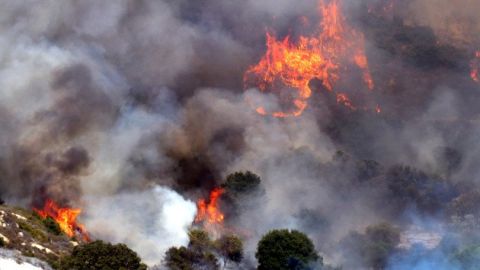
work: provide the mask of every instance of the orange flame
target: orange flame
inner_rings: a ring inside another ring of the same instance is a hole
[[[472,79],[473,80],[478,83],[480,82],[480,51],[477,51],[475,54],[475,58],[472,60],[471,65],[471,71],[470,75]]]
[[[74,208],[63,208],[61,207],[51,199],[47,199],[42,210],[33,208],[35,212],[39,214],[43,218],[50,217],[56,221],[63,232],[70,237],[73,237],[76,233],[76,232],[80,233],[84,241],[90,241],[90,239],[84,225],[77,223],[76,220],[78,216],[82,210]]]
[[[352,103],[346,94],[342,93],[338,93],[340,94],[337,94],[337,103],[340,104],[344,105],[346,107],[350,108],[351,110],[355,110],[357,109]]]
[[[218,206],[218,200],[223,193],[226,191],[222,188],[214,188],[210,193],[209,199],[208,203],[205,199],[199,199],[197,203],[198,212],[195,218],[195,223],[199,223],[203,222],[205,226],[218,225],[222,225],[224,220],[224,215],[221,211]]]
[[[292,42],[290,35],[279,41],[272,33],[266,32],[266,43],[267,51],[258,63],[248,68],[244,75],[244,87],[256,86],[262,92],[274,91],[280,98],[280,104],[283,109],[278,111],[268,111],[264,106],[259,106],[254,109],[261,115],[270,115],[277,117],[300,116],[307,107],[312,93],[309,83],[312,79],[319,79],[328,91],[332,91],[335,84],[340,78],[339,71],[347,69],[343,65],[345,60],[355,65],[362,71],[364,83],[371,91],[375,86],[369,70],[368,61],[365,54],[364,35],[349,27],[341,12],[339,0],[331,0],[327,5],[324,0],[319,0],[319,12],[323,18],[315,34],[311,36],[300,36],[296,42]],[[346,94],[339,94],[338,99],[345,100]],[[290,93],[285,95],[285,90]],[[345,102],[340,102],[345,105]]]

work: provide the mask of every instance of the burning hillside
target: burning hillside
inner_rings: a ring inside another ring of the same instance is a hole
[[[294,42],[290,35],[279,41],[272,33],[267,33],[267,51],[259,63],[249,68],[245,73],[244,80],[246,88],[254,86],[265,92],[273,92],[279,95],[281,105],[285,110],[274,111],[268,110],[263,106],[256,107],[256,112],[263,115],[270,114],[276,117],[297,116],[301,115],[308,105],[308,100],[313,93],[309,83],[314,79],[320,80],[327,91],[333,91],[337,81],[342,79],[342,73],[356,65],[362,74],[363,81],[368,89],[373,90],[374,84],[368,65],[368,61],[365,52],[364,36],[349,26],[341,10],[340,2],[338,0],[326,2],[322,0],[319,3],[318,10],[322,19],[316,31],[310,36],[299,36]],[[351,108],[356,108],[345,93],[337,93],[337,102]]]
[[[48,261],[52,267],[74,269],[93,268],[86,263],[109,257],[104,268],[145,269],[141,262],[167,269],[324,269],[383,269],[387,270],[434,269],[464,270],[480,264],[480,216],[479,151],[477,143],[480,132],[480,33],[479,4],[469,0],[358,0],[173,1],[169,0],[81,1],[6,1],[0,4],[0,202],[9,206],[1,206],[0,245]]]
[[[36,213],[45,219],[49,217],[56,221],[62,230],[66,235],[70,237],[74,237],[78,233],[82,237],[84,241],[89,241],[89,237],[84,226],[84,225],[77,223],[77,216],[81,214],[81,209],[68,208],[64,208],[59,206],[53,201],[51,199],[47,199],[43,208],[44,209],[34,209]]]

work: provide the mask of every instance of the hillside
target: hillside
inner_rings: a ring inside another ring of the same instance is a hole
[[[24,209],[3,205],[0,208],[0,245],[4,248],[18,251],[18,253],[2,250],[0,253],[0,258],[16,258],[17,261],[28,261],[40,266],[44,269],[48,269],[46,264],[28,258],[36,258],[42,261],[53,263],[60,257],[68,254],[72,251],[73,247],[80,243],[74,239],[71,239],[64,234],[60,232],[46,222],[46,219],[43,219],[33,212]]]

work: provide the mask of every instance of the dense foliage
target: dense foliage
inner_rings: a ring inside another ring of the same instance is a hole
[[[171,247],[166,253],[165,260],[165,264],[169,269],[174,270],[193,270],[198,269],[213,270],[218,269],[218,262],[216,258],[212,253],[208,252],[199,252],[199,250],[192,250],[191,248],[183,247]]]
[[[275,269],[279,270],[302,269],[312,262],[318,261],[322,262],[323,258],[319,257],[311,240],[304,234],[295,230],[273,230],[265,235],[258,244],[257,251],[255,255],[258,261],[258,270],[268,270]]]
[[[243,259],[243,244],[240,238],[234,235],[224,235],[215,241],[215,245],[216,249],[219,254],[224,260],[224,266],[229,261],[233,262],[238,263]]]
[[[260,186],[261,180],[259,176],[249,171],[244,172],[236,172],[232,174],[228,175],[223,186],[228,191],[234,193],[246,193],[251,192],[255,190]]]
[[[112,270],[145,270],[146,266],[142,264],[140,259],[136,253],[123,244],[118,244],[114,245],[100,241],[96,241],[81,245],[74,248],[72,254],[62,259],[59,265],[59,269],[66,270],[89,270],[93,269]]]
[[[42,222],[49,232],[50,232],[55,235],[59,235],[62,234],[62,231],[60,227],[56,221],[52,218],[48,216],[44,219],[42,219]]]

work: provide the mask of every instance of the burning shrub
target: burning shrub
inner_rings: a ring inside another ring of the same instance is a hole
[[[71,255],[62,259],[59,265],[59,269],[70,270],[98,269],[111,270],[123,269],[124,270],[147,270],[146,266],[142,264],[140,259],[136,253],[123,244],[118,244],[114,245],[100,241],[95,241],[75,247]]]
[[[48,230],[49,231],[55,235],[59,235],[62,234],[62,231],[58,223],[52,218],[48,216],[44,219],[42,219],[42,222],[43,224]]]
[[[269,270],[274,269],[278,270],[301,269],[308,264],[317,261],[322,265],[323,258],[318,255],[312,242],[304,233],[294,230],[273,230],[265,235],[258,244],[257,251],[255,255],[258,261],[258,270]]]
[[[70,237],[74,237],[76,234],[80,234],[84,241],[90,241],[88,234],[84,226],[76,221],[78,216],[83,210],[75,208],[63,207],[59,206],[56,202],[48,198],[45,202],[43,209],[38,209],[34,208],[34,210],[40,217],[45,219],[48,217],[52,218],[60,227],[63,232]]]

